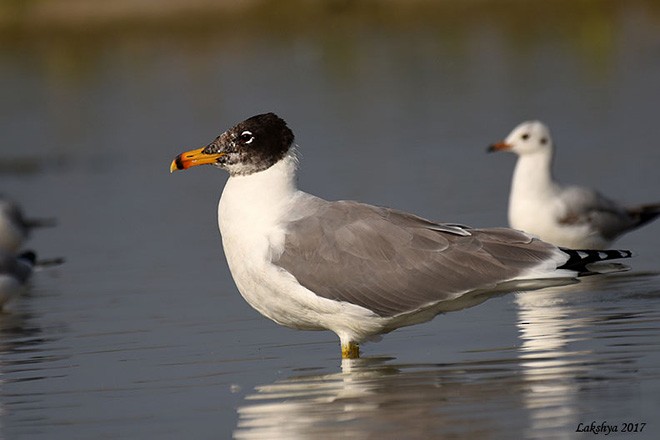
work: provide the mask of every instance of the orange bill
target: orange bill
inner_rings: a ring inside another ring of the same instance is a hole
[[[487,151],[489,152],[506,151],[510,150],[512,148],[511,145],[503,141],[492,144],[492,145],[489,146]]]
[[[194,166],[209,164],[213,164],[217,162],[217,160],[225,154],[224,152],[210,154],[204,153],[205,147],[193,150],[192,150],[179,154],[172,162],[170,166],[170,172],[174,172],[176,170],[184,170]]]

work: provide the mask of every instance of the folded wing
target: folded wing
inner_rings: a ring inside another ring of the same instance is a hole
[[[315,198],[305,201],[305,214],[290,222],[287,228],[283,251],[272,262],[293,275],[304,287],[325,298],[352,303],[369,309],[381,316],[388,317],[419,310],[442,301],[452,300],[470,291],[492,288],[498,284],[515,279],[536,268],[547,266],[552,270],[569,258],[553,246],[535,239],[521,232],[508,229],[471,229],[463,226],[438,224],[400,211],[348,201],[330,202]]]

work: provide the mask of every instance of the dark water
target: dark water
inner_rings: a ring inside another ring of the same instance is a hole
[[[196,25],[7,33],[0,38],[1,118],[0,190],[21,201],[30,216],[58,217],[58,227],[37,231],[28,244],[44,258],[65,257],[66,264],[39,270],[27,294],[0,316],[0,438],[357,438],[591,438],[593,434],[575,432],[580,423],[645,428],[639,433],[616,433],[615,438],[658,438],[660,428],[660,221],[623,238],[616,245],[636,251],[631,270],[570,286],[498,297],[477,307],[441,316],[429,323],[397,331],[363,347],[366,359],[342,365],[334,334],[286,330],[260,316],[242,301],[228,273],[216,225],[216,203],[226,175],[210,168],[169,175],[169,160],[186,148],[203,145],[233,123],[262,111],[276,111],[293,126],[302,155],[301,188],[329,199],[353,199],[405,209],[430,218],[481,226],[503,226],[513,157],[485,155],[486,145],[502,138],[520,121],[536,117],[550,124],[558,145],[557,174],[562,180],[595,186],[614,198],[635,203],[660,201],[660,123],[660,6],[652,1],[622,2],[550,2],[533,8],[506,4],[421,8],[332,9],[308,19],[275,12],[271,19],[211,17]]]

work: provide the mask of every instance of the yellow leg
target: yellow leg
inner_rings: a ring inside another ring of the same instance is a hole
[[[354,342],[349,341],[348,343],[342,343],[341,345],[342,355],[342,359],[355,359],[359,358],[359,344]]]

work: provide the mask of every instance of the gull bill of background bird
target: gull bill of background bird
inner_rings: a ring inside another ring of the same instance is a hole
[[[570,248],[604,249],[609,247],[618,237],[651,221],[660,215],[660,203],[628,207],[623,206],[591,189],[577,186],[565,186],[556,181],[552,172],[554,146],[548,127],[539,121],[529,121],[519,124],[503,141],[490,145],[489,151],[509,151],[518,155],[511,186],[508,210],[509,225],[513,228],[525,231],[553,244]]]
[[[425,322],[442,312],[458,309],[481,302],[478,295],[517,290],[539,279],[571,279],[595,261],[629,257],[628,251],[589,252],[565,250],[531,237],[525,233],[505,228],[475,229],[460,225],[436,223],[402,211],[350,201],[327,201],[296,189],[297,159],[293,133],[279,116],[269,113],[251,117],[226,131],[205,147],[179,154],[171,164],[171,171],[207,164],[226,170],[230,176],[224,188],[218,207],[219,225],[225,254],[231,273],[240,293],[253,308],[281,325],[306,330],[331,330],[340,337],[343,358],[359,357],[359,343],[400,327]]]
[[[0,249],[12,253],[17,252],[28,237],[32,229],[40,227],[54,226],[56,222],[52,219],[36,219],[26,218],[18,204],[14,201],[7,197],[0,195]]]
[[[25,289],[28,281],[32,273],[36,258],[35,252],[29,251],[24,252],[17,256],[6,251],[0,250],[0,311],[5,304],[22,293]]]

